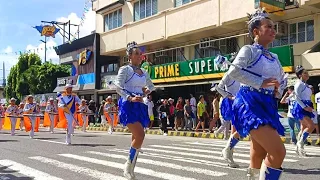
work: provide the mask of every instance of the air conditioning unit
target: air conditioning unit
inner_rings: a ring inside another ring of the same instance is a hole
[[[200,49],[203,49],[212,47],[216,46],[213,44],[215,44],[213,40],[215,39],[210,37],[208,38],[204,38],[200,40]]]
[[[278,37],[287,36],[288,34],[288,24],[283,22],[277,22],[275,25],[276,30],[275,28]]]
[[[295,7],[299,7],[299,4],[297,0],[285,0],[285,3],[286,9],[294,8]]]
[[[168,51],[164,50],[164,48],[161,48],[160,50],[159,48],[155,54],[156,57],[160,57],[167,56],[168,55]]]

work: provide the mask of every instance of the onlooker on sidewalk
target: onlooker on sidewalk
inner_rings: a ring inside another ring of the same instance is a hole
[[[169,119],[169,125],[172,129],[173,130],[174,130],[175,124],[175,112],[174,99],[170,98],[169,99],[169,108],[170,112]]]
[[[168,115],[170,112],[167,99],[166,99],[162,101],[164,102],[162,103],[164,104],[160,105],[159,110],[159,118],[161,121],[161,130],[163,131],[163,135],[166,136],[167,136],[168,131],[167,128]]]
[[[197,116],[199,120],[199,121],[196,127],[195,131],[197,131],[201,124],[203,132],[205,133],[206,131],[205,132],[205,128],[204,124],[205,126],[206,115],[207,111],[206,113],[206,108],[204,102],[204,96],[202,95],[200,95],[199,100],[199,102],[197,106]]]
[[[194,113],[193,115],[192,109],[190,103],[188,99],[186,99],[185,102],[186,104],[184,106],[184,117],[185,123],[184,123],[185,125],[184,130],[192,130],[193,120],[192,120],[194,117]]]
[[[92,100],[90,100],[89,102],[88,109],[89,107],[89,111],[90,109],[92,113],[96,114],[96,108],[97,110],[95,102]],[[88,119],[89,117],[89,125],[91,123],[95,124],[95,115],[89,115]]]
[[[213,113],[213,117],[211,121],[210,122],[209,127],[209,131],[212,132],[214,127],[215,129],[216,127],[217,121],[219,121],[219,102],[220,96],[218,92],[217,94],[215,94],[212,104]]]
[[[175,130],[178,131],[180,125],[181,128],[185,127],[184,126],[184,120],[183,122],[184,114],[183,105],[183,101],[182,97],[179,97],[176,105],[176,113],[175,126]]]
[[[153,112],[154,104],[152,100],[152,96],[150,95],[149,95],[144,99],[144,103],[148,106],[148,113],[150,120],[149,128],[152,128],[154,121],[154,116]]]
[[[300,121],[294,118],[291,112],[293,107],[294,99],[294,97],[289,95],[294,91],[294,86],[290,86],[287,91],[283,97],[280,102],[282,104],[288,104],[288,114],[287,112],[288,122],[290,130],[291,143],[296,144],[297,142],[297,140],[295,132],[295,125],[299,133],[300,129]]]
[[[193,129],[196,128],[197,122],[196,113],[197,115],[196,109],[197,111],[197,105],[196,98],[192,95],[194,94],[190,94],[190,106],[191,106],[194,117],[192,119],[193,123],[193,127],[192,127]]]

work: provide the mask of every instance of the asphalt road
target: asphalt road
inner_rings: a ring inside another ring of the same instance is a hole
[[[85,133],[77,131],[72,140],[72,146],[64,145],[65,137],[64,131],[57,131],[54,135],[42,129],[43,132],[36,133],[35,139],[30,139],[27,133],[18,130],[16,136],[10,136],[9,132],[3,131],[0,132],[0,180],[12,179],[25,180],[29,180],[33,179],[40,180],[85,180],[94,179],[113,180],[122,179],[123,165],[126,160],[131,139],[131,134],[117,133],[110,135],[104,132],[89,132]],[[221,140],[213,139],[201,139],[185,137],[167,137],[156,135],[147,135],[143,148],[143,153],[139,155],[136,171],[137,179],[146,180],[164,179],[171,180],[209,180],[213,179],[218,180],[237,180],[246,179],[246,169],[249,163],[249,142],[240,142],[236,148],[234,154],[235,161],[239,163],[241,167],[237,169],[228,168],[220,155],[221,151],[226,142]],[[320,173],[320,147],[305,147],[311,157],[304,158],[300,158],[296,156],[293,145],[286,145],[287,149],[287,155],[283,166],[285,170],[281,179],[290,180],[296,179],[311,180],[319,179]]]

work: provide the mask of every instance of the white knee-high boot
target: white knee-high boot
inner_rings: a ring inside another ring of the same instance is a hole
[[[50,121],[50,132],[53,133],[54,133],[54,115],[49,115]]]
[[[240,166],[234,162],[233,157],[233,149],[239,141],[239,139],[235,138],[233,134],[232,133],[228,141],[226,146],[222,151],[222,155],[224,159],[228,162],[228,166],[235,168],[237,168]]]
[[[262,165],[260,171],[260,175],[259,180],[279,180],[283,171],[282,169],[277,169],[269,167],[266,166],[264,162],[262,162]]]
[[[13,136],[15,133],[16,121],[17,119],[13,117],[8,118],[10,119],[11,125],[11,135]]]
[[[260,169],[250,168],[248,168],[247,171],[247,179],[250,180],[258,180],[260,172]]]
[[[132,147],[131,146],[128,159],[126,163],[125,162],[124,175],[125,177],[130,180],[134,180],[135,178],[134,170],[136,163],[138,155],[140,151],[140,149],[136,149]]]
[[[87,116],[85,115],[82,116],[83,121],[82,130],[84,132],[86,132],[87,118]]]
[[[35,121],[35,119],[37,117],[29,117],[31,124],[30,136],[31,140],[34,136]]]

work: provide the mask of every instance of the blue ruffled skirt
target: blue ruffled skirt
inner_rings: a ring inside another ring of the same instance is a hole
[[[128,124],[132,124],[136,122],[140,122],[143,127],[148,127],[150,121],[148,113],[148,107],[146,104],[139,102],[131,102],[126,100],[122,98],[120,98],[118,102],[119,110],[119,117],[120,123],[124,125],[125,126]]]
[[[269,125],[275,129],[280,135],[284,136],[285,130],[280,121],[279,118],[277,103],[276,99],[274,98],[273,91],[261,89],[259,91],[250,87],[241,87],[239,91],[233,104],[233,110],[234,114],[232,122],[236,129],[239,134],[243,137],[249,135],[251,130],[260,128],[259,126]]]
[[[221,115],[225,121],[230,121],[233,117],[232,105],[234,101],[229,98],[226,97],[225,99],[224,97],[221,103],[220,108]]]
[[[294,101],[292,110],[291,112],[294,118],[300,120],[301,120],[305,117],[303,116],[309,116],[307,117],[314,118],[315,116],[313,112],[311,112],[306,111],[295,101]],[[313,107],[313,103],[310,101],[302,100],[303,103],[310,107]]]

